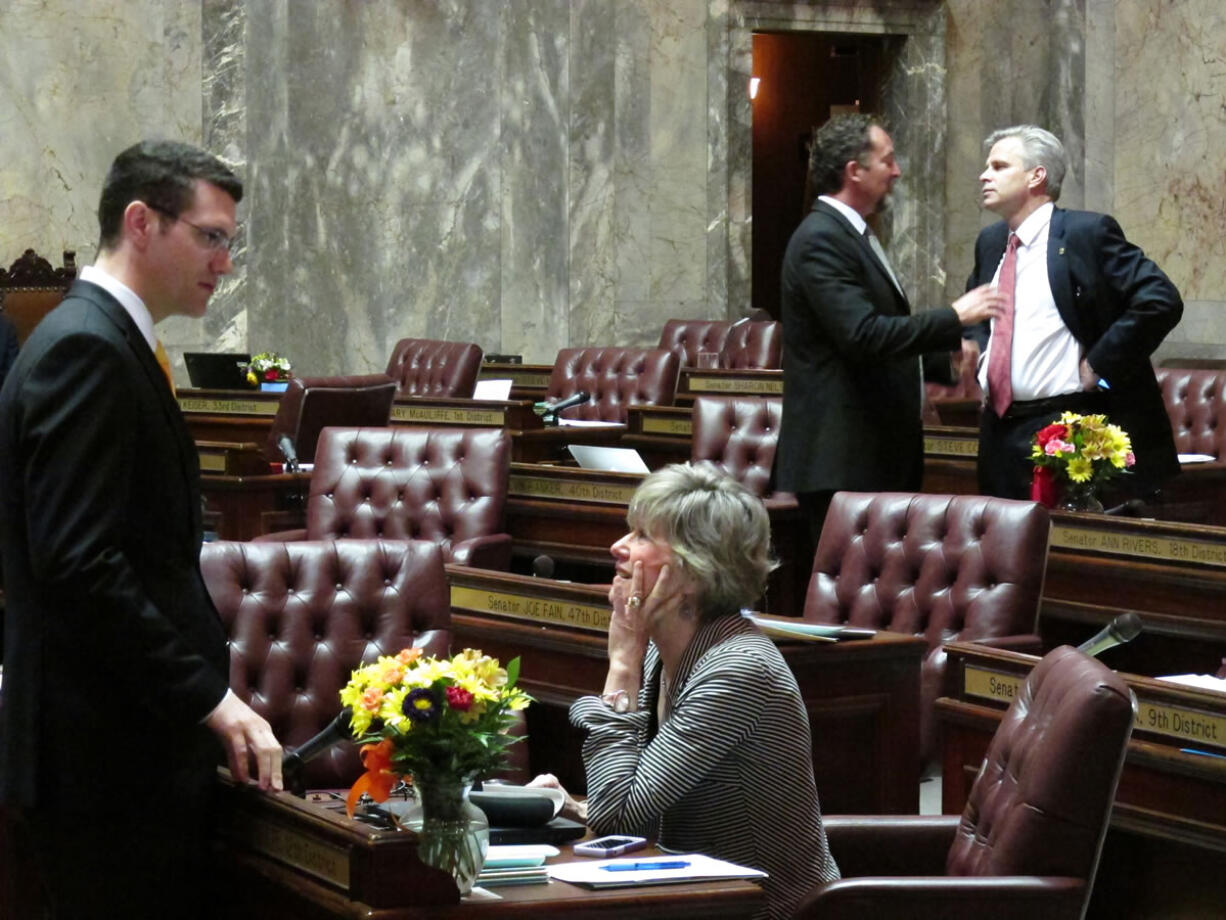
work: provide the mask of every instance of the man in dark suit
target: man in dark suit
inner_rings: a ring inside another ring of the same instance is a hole
[[[988,400],[982,414],[978,466],[980,492],[1014,499],[1029,497],[1033,466],[1029,459],[1033,434],[1066,411],[1105,415],[1130,435],[1136,459],[1131,486],[1139,494],[1150,492],[1179,470],[1172,432],[1149,357],[1183,314],[1181,296],[1165,274],[1137,247],[1126,240],[1118,223],[1108,215],[1055,208],[1066,170],[1066,152],[1055,135],[1031,124],[997,130],[984,142],[988,160],[980,179],[983,206],[1003,219],[980,232],[968,287],[1012,277],[1012,305],[1000,320],[978,326],[971,335],[981,344],[980,379]]]
[[[788,243],[782,270],[782,319],[784,326],[784,401],[776,470],[777,488],[797,494],[815,544],[831,497],[836,490],[919,490],[923,467],[921,354],[932,352],[929,373],[952,383],[948,353],[959,348],[963,327],[990,317],[1000,297],[987,286],[969,292],[952,304],[914,314],[875,237],[866,236],[866,217],[878,209],[900,173],[889,134],[867,114],[834,117],[814,134],[810,151],[810,180],[819,197]]]
[[[200,574],[201,510],[197,453],[155,355],[154,323],[172,314],[201,317],[218,280],[232,269],[229,252],[242,185],[215,157],[181,143],[143,142],[119,154],[107,175],[99,207],[101,238],[99,256],[27,340],[0,393],[0,522],[7,605],[0,729],[0,800],[17,820],[21,847],[37,864],[46,913],[54,918],[207,916],[208,803],[216,766],[225,756],[235,777],[246,782],[252,758],[261,788],[280,788],[280,749],[267,723],[229,690],[226,636]]]

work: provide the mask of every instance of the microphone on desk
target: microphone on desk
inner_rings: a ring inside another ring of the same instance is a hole
[[[1116,616],[1104,629],[1077,647],[1077,650],[1091,657],[1097,657],[1101,652],[1132,640],[1141,633],[1143,626],[1141,619],[1134,611]]]
[[[543,403],[537,403],[535,409],[543,418],[546,423],[555,423],[559,413],[572,407],[584,404],[592,399],[590,394],[584,391],[580,391],[553,404]]]
[[[555,563],[552,557],[542,554],[534,558],[532,564],[532,573],[534,577],[546,578],[549,579],[553,578],[555,571]]]
[[[287,785],[297,794],[302,795],[300,784],[297,779],[303,767],[310,761],[340,741],[350,737],[352,711],[347,706],[322,730],[299,747],[283,754],[282,769]]]
[[[299,471],[299,463],[295,447],[293,441],[287,433],[278,439],[277,445],[281,453],[285,459],[285,466],[286,472],[295,473]]]

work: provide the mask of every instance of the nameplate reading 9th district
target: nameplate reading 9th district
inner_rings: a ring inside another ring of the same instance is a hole
[[[508,494],[519,497],[554,498],[567,500],[621,504],[628,504],[638,484],[625,484],[584,482],[558,478],[512,474],[509,480]]]
[[[275,416],[279,405],[277,400],[217,399],[188,396],[181,396],[178,400],[182,413],[193,413],[265,416]]]
[[[966,665],[964,672],[964,692],[969,695],[990,699],[1009,704],[1018,696],[1025,681],[1025,676],[987,670]]]
[[[500,616],[579,628],[607,633],[611,613],[610,609],[560,600],[552,600],[530,595],[486,590],[459,585],[452,585],[450,593],[451,606]]]
[[[688,437],[692,435],[692,421],[688,418],[677,418],[642,415],[641,431],[645,434],[663,434],[684,436]]]
[[[1146,700],[1139,700],[1135,728],[1174,738],[1200,746],[1206,745],[1226,749],[1226,717]]]
[[[1153,535],[1142,535],[1057,523],[1053,523],[1051,531],[1051,548],[1082,550],[1105,554],[1168,561],[1191,563],[1226,568],[1226,544],[1201,540]]]
[[[689,376],[687,389],[691,392],[709,392],[752,393],[770,395],[783,395],[783,379],[766,379],[723,377],[709,377]]]
[[[391,414],[392,421],[418,423],[464,424],[502,427],[505,423],[505,412],[499,409],[455,407],[394,405]]]
[[[269,820],[244,816],[236,820],[238,836],[258,852],[327,882],[347,892],[350,884],[350,866],[348,850],[319,840]]]
[[[931,456],[945,456],[975,458],[978,454],[978,441],[973,439],[924,436],[924,454]]]

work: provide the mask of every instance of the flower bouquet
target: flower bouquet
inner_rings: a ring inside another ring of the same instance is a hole
[[[346,800],[350,816],[363,792],[378,802],[385,801],[400,778],[411,779],[422,808],[420,859],[454,875],[462,895],[468,891],[480,870],[488,843],[488,825],[480,811],[466,801],[470,784],[505,765],[506,749],[518,739],[507,732],[516,720],[514,713],[527,707],[532,698],[516,687],[520,659],[513,659],[504,670],[497,660],[468,648],[448,660],[422,656],[420,649],[410,648],[354,671],[340,698],[351,710],[351,732],[363,744],[360,750],[366,772],[353,785]]]
[[[252,356],[248,365],[246,378],[249,384],[254,387],[261,386],[265,384],[281,384],[280,389],[284,389],[286,383],[291,376],[291,365],[288,359],[273,352],[262,352]]]
[[[1104,415],[1082,415],[1065,411],[1059,420],[1040,429],[1035,435],[1031,455],[1035,466],[1031,492],[1031,498],[1053,508],[1061,497],[1061,507],[1067,510],[1103,510],[1095,491],[1109,479],[1126,472],[1135,462],[1129,435],[1118,426],[1108,423]]]

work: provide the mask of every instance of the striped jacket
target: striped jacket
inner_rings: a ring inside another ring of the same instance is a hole
[[[768,917],[790,917],[800,899],[817,884],[840,877],[825,838],[812,768],[810,728],[795,678],[772,642],[748,620],[736,614],[701,623],[668,690],[665,720],[657,726],[656,713],[663,671],[655,644],[647,649],[637,711],[618,715],[598,697],[582,697],[570,709],[571,722],[589,732],[583,750],[588,790],[588,824],[596,833],[634,833],[656,838],[662,847],[679,852],[697,852],[767,871]]]

